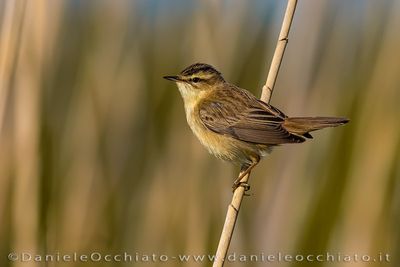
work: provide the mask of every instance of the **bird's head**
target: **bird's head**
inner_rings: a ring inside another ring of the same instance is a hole
[[[202,95],[205,92],[209,90],[217,89],[219,85],[223,84],[225,81],[220,72],[216,70],[213,66],[207,64],[201,63],[197,63],[189,66],[183,70],[180,74],[173,76],[164,76],[165,79],[176,82],[176,83],[183,98],[186,100],[186,98],[191,98]]]

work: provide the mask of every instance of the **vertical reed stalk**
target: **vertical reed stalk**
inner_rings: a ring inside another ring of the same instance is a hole
[[[272,94],[279,70],[283,57],[286,46],[288,42],[288,35],[295,11],[297,0],[288,0],[287,8],[285,13],[279,37],[265,85],[263,86],[261,100],[267,103],[269,103]],[[246,189],[242,186],[240,186],[234,191],[232,200],[228,207],[225,221],[218,246],[214,263],[213,262],[213,267],[223,267],[233,233],[242,200]],[[249,179],[249,173],[241,179],[240,183],[246,184]]]

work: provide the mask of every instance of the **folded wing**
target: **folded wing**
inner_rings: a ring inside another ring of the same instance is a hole
[[[286,117],[281,111],[261,101],[246,101],[246,99],[237,99],[237,95],[232,96],[229,94],[225,94],[222,102],[215,99],[213,100],[205,100],[200,104],[199,113],[202,123],[209,129],[217,133],[227,135],[242,141],[259,144],[272,145],[277,145],[287,143],[300,143],[305,141],[305,138],[299,135],[288,132],[282,125]],[[247,94],[241,97],[249,97]]]

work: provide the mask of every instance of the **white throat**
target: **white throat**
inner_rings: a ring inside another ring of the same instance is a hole
[[[192,111],[196,103],[199,98],[199,94],[203,93],[201,92],[203,91],[194,89],[189,85],[185,83],[179,82],[177,85],[181,95],[184,101],[185,110],[187,115]]]

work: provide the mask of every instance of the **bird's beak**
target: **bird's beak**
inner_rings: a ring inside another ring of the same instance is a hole
[[[170,81],[177,82],[182,81],[182,79],[178,76],[164,76],[163,78]]]

